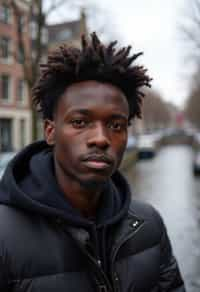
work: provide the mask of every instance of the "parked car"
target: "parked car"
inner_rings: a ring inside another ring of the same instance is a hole
[[[7,166],[7,165],[11,159],[15,156],[16,152],[4,152],[6,153],[1,153],[0,156],[0,178],[2,177]]]
[[[198,151],[195,155],[193,163],[193,171],[194,175],[200,175],[200,151]]]
[[[194,135],[194,142],[196,145],[196,146],[200,148],[200,132],[196,132]]]
[[[148,158],[153,158],[155,156],[156,152],[156,142],[153,136],[152,135],[144,134],[146,135],[142,135],[138,136],[137,149],[138,147],[138,157],[139,159]]]
[[[129,135],[128,137],[126,149],[129,150],[131,150],[137,147],[137,140],[133,135]]]
[[[156,143],[159,143],[162,139],[164,136],[164,132],[161,128],[160,130],[157,130],[151,133],[150,135],[154,140],[155,138]]]

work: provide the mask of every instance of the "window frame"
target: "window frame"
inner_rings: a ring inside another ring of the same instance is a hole
[[[12,12],[11,7],[8,7],[10,6],[4,3],[1,3],[0,6],[2,8],[0,14],[0,23],[6,24],[9,25],[7,24],[12,24]]]
[[[13,90],[12,85],[13,87],[12,80],[12,76],[6,73],[2,73],[0,76],[0,82],[1,96],[1,100],[0,98],[1,103],[5,104],[9,104],[11,103],[13,99],[12,98],[12,94]],[[8,78],[7,93],[8,98],[5,99],[4,97],[5,95],[3,91],[4,91],[3,78],[6,77]]]
[[[5,63],[9,63],[13,61],[12,51],[12,47],[13,45],[12,40],[11,38],[7,36],[1,35],[0,38],[1,42],[0,53],[0,58],[1,62]],[[7,53],[5,54],[3,53],[7,50]],[[7,41],[7,44],[6,43]],[[6,47],[7,45],[7,48]]]
[[[18,79],[17,84],[17,91],[16,89],[17,95],[17,105],[21,106],[25,106],[27,103],[27,98],[26,100],[27,94],[27,87],[26,82],[25,80],[21,78],[22,79]],[[23,86],[20,86],[21,85]]]

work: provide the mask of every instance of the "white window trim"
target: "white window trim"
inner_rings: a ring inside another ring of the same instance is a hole
[[[6,100],[2,98],[1,98],[0,102],[1,100],[1,104],[6,105],[12,104],[13,100],[14,89],[13,78],[10,74],[4,73],[0,75],[0,79],[3,76],[9,76],[10,80],[10,84],[8,92],[8,99]]]
[[[29,27],[31,39],[34,40],[36,39],[37,35],[37,28],[38,30],[36,21],[32,20],[30,23]]]
[[[25,146],[26,144],[26,134],[27,124],[26,126],[27,122],[26,119],[22,118],[19,120],[20,132],[20,144],[21,148]],[[22,130],[22,120],[23,122],[23,133]],[[23,143],[22,141],[23,139]]]
[[[41,40],[43,45],[44,45],[48,43],[48,30],[45,26],[42,30]]]
[[[18,93],[19,93],[17,89],[17,105],[20,106],[25,106],[27,105],[28,97],[28,88],[25,80],[23,79],[18,79],[17,88],[19,85],[19,81],[23,81],[24,87],[23,92],[23,96],[22,100],[19,100],[19,98]]]

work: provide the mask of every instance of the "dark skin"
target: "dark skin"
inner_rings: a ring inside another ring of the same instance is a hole
[[[129,111],[128,103],[122,91],[118,88],[110,84],[93,81],[82,81],[84,82],[75,83],[68,87],[60,98],[54,113],[53,121],[49,120],[45,120],[44,128],[47,143],[54,146],[54,154],[55,172],[58,183],[64,194],[74,207],[80,210],[83,216],[93,216],[97,207],[99,198],[101,194],[105,184],[118,167],[122,159],[126,147]]]

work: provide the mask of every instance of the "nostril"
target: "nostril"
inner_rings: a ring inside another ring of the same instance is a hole
[[[110,140],[105,130],[101,127],[97,127],[93,133],[91,133],[91,135],[88,140],[88,145],[91,146],[91,145],[94,146],[94,145],[96,146],[105,148],[109,147],[110,143]]]
[[[88,142],[88,146],[95,146],[99,148],[103,148],[104,149],[109,147],[110,145],[110,143],[108,139],[98,139],[94,137],[94,138],[89,140]]]

